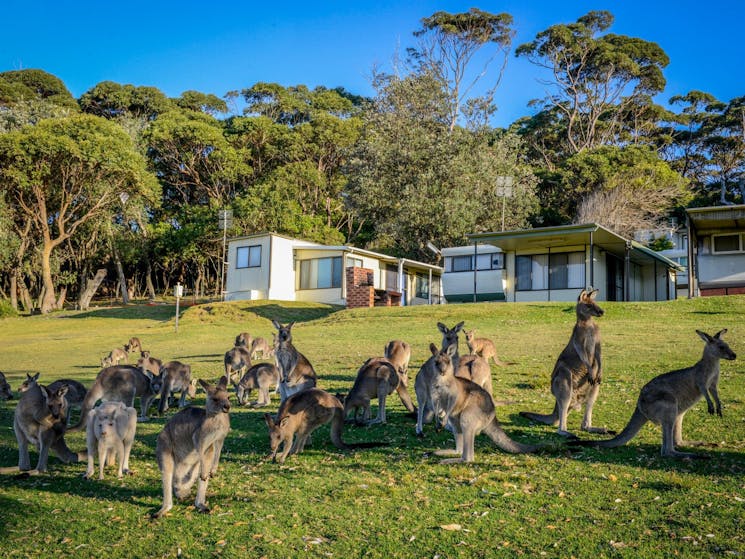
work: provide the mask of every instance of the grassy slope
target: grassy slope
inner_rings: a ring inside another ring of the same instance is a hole
[[[483,436],[477,440],[476,464],[441,467],[430,452],[451,445],[451,437],[427,427],[424,439],[414,438],[414,424],[394,397],[388,425],[345,429],[346,440],[386,440],[389,447],[341,454],[328,442],[328,428],[318,430],[309,449],[281,466],[263,461],[268,449],[263,410],[235,409],[218,476],[210,482],[211,516],[199,515],[186,503],[177,504],[170,517],[154,523],[147,516],[160,505],[160,477],[154,458],[155,439],[166,419],[160,418],[139,426],[131,464],[137,474],[118,482],[110,470],[103,482],[81,480],[84,464],[63,465],[51,458],[51,475],[28,479],[0,478],[0,556],[89,557],[105,549],[109,557],[193,557],[215,555],[278,558],[305,555],[324,557],[484,557],[545,554],[550,557],[710,556],[728,552],[745,555],[743,508],[745,504],[745,414],[743,367],[739,361],[723,363],[720,390],[725,418],[710,417],[701,402],[685,417],[685,437],[721,443],[705,450],[711,460],[681,463],[659,457],[660,429],[649,425],[626,448],[572,452],[559,448],[537,456],[511,456],[499,451]],[[427,344],[440,341],[435,322],[451,325],[461,320],[496,342],[501,358],[518,364],[493,369],[496,399],[515,401],[496,410],[508,434],[522,441],[559,440],[553,427],[533,425],[517,415],[518,410],[551,411],[548,377],[556,357],[567,341],[574,319],[572,304],[488,304],[344,311],[318,305],[263,302],[205,305],[185,310],[175,335],[172,308],[139,306],[0,321],[0,366],[15,389],[27,372],[41,371],[44,382],[67,376],[91,384],[102,355],[137,334],[156,357],[188,361],[199,378],[218,378],[222,368],[222,356],[240,330],[271,338],[271,317],[298,322],[293,331],[297,347],[315,364],[323,389],[348,390],[358,367],[368,356],[379,355],[388,339],[403,338],[413,345],[410,391],[418,367],[428,356]],[[728,326],[731,348],[742,355],[745,296],[664,303],[603,304],[604,380],[593,423],[619,429],[627,422],[640,387],[655,374],[695,363],[704,345],[693,332],[697,328],[712,333]],[[13,402],[0,405],[0,465],[15,465],[18,451],[12,430]],[[67,436],[72,449],[84,448],[84,433]],[[577,432],[581,416],[571,412],[569,427]]]

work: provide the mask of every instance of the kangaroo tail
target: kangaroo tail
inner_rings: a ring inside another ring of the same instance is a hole
[[[525,412],[523,411],[519,412],[520,416],[530,419],[534,421],[551,425],[555,425],[558,421],[559,417],[557,404],[555,404],[554,408],[551,414],[539,414],[532,412]]]
[[[634,412],[625,428],[614,438],[606,440],[570,440],[566,443],[572,446],[585,446],[605,448],[612,448],[624,445],[636,436],[636,435],[648,420],[637,407]]]
[[[487,434],[498,447],[507,452],[515,454],[528,453],[534,452],[543,447],[540,445],[526,445],[513,440],[504,432],[495,417],[490,424],[484,429],[484,433]]]
[[[81,406],[81,414],[78,423],[67,428],[66,432],[76,432],[87,427],[88,415],[93,408],[97,400],[100,399],[100,394],[92,388],[88,392]]]

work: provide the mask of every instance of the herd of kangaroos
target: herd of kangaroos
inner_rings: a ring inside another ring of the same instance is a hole
[[[216,384],[191,379],[191,367],[175,360],[164,364],[143,351],[139,339],[133,337],[125,347],[111,352],[90,389],[73,380],[60,379],[46,386],[38,382],[39,375],[27,375],[14,416],[14,428],[19,448],[18,467],[0,469],[0,473],[36,474],[46,471],[50,449],[64,463],[87,460],[86,479],[94,477],[94,455],[98,455],[99,479],[103,479],[104,467],[118,464],[118,477],[129,472],[129,458],[138,419],[133,400],[139,396],[141,405],[139,420],[147,420],[148,408],[158,398],[158,411],[165,413],[174,394],[180,391],[179,410],[166,424],[156,440],[156,458],[162,475],[163,505],[152,517],[160,517],[172,509],[174,492],[178,499],[187,498],[196,481],[196,510],[209,512],[206,500],[208,479],[216,473],[223,444],[230,428],[228,383],[233,383],[239,405],[247,404],[253,388],[259,391],[255,406],[268,405],[272,389],[279,392],[281,402],[277,415],[265,414],[272,460],[283,463],[288,455],[302,452],[313,430],[329,422],[332,444],[341,449],[377,446],[382,443],[346,444],[342,438],[343,425],[350,414],[357,423],[386,423],[385,399],[395,391],[408,411],[416,415],[416,435],[423,436],[423,424],[434,421],[438,428],[448,428],[455,437],[455,449],[435,451],[447,463],[474,461],[474,439],[480,432],[489,436],[500,449],[512,453],[530,453],[545,446],[517,443],[504,432],[496,418],[489,359],[501,365],[491,340],[474,337],[474,330],[465,332],[470,354],[459,356],[458,339],[463,321],[450,328],[438,322],[443,346],[430,345],[431,357],[419,368],[414,386],[418,407],[413,404],[407,388],[411,349],[408,343],[396,339],[386,344],[384,356],[368,359],[362,366],[348,395],[334,395],[317,387],[317,375],[311,363],[292,343],[292,322],[284,325],[273,319],[276,332],[273,347],[262,338],[253,339],[245,332],[236,337],[235,347],[225,354],[225,373]],[[662,456],[695,459],[697,454],[679,452],[676,447],[700,444],[682,440],[682,423],[685,413],[704,396],[710,414],[723,415],[717,389],[721,359],[734,360],[736,355],[722,338],[727,329],[712,335],[696,331],[705,343],[702,358],[693,366],[656,376],[641,389],[634,411],[626,427],[613,438],[604,440],[580,440],[566,429],[568,411],[586,406],[580,429],[588,432],[615,435],[612,431],[592,426],[592,412],[602,380],[601,342],[595,317],[604,315],[596,300],[597,290],[583,290],[577,300],[575,325],[567,345],[559,355],[551,376],[551,391],[556,401],[552,413],[519,412],[521,416],[558,427],[558,433],[566,437],[567,444],[609,448],[626,444],[648,420],[662,427]],[[65,444],[64,433],[84,429],[87,434],[87,452],[74,453]],[[185,397],[194,395],[198,384],[206,391],[206,407],[186,406]],[[136,366],[117,364],[135,349],[142,355]],[[70,406],[81,407],[80,421],[68,427]],[[28,445],[35,445],[40,455],[35,470],[31,469]],[[0,397],[13,398],[10,388],[0,372]],[[370,401],[378,398],[378,416],[371,420]],[[274,362],[251,363],[256,356],[274,357]]]

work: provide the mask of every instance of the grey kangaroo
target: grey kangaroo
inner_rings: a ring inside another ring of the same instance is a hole
[[[682,437],[682,422],[685,415],[703,396],[706,400],[708,413],[722,416],[721,405],[718,394],[718,386],[720,367],[720,359],[732,360],[736,359],[736,355],[720,337],[728,331],[724,329],[712,336],[696,329],[697,334],[704,340],[705,344],[702,358],[693,366],[659,375],[651,380],[642,388],[634,411],[626,427],[613,439],[601,441],[569,441],[575,445],[611,448],[623,445],[633,438],[648,420],[662,426],[662,441],[661,452],[662,456],[678,458],[700,458],[697,454],[680,452],[675,449],[676,446],[696,446],[704,443],[684,441]]]
[[[12,390],[10,385],[7,381],[4,373],[0,372],[0,400],[9,400],[13,399],[13,395]]]
[[[162,378],[159,374],[154,376],[149,370],[146,374],[139,368],[127,365],[104,368],[98,375],[88,392],[83,403],[79,422],[68,430],[77,431],[87,425],[87,418],[97,401],[102,400],[123,402],[129,407],[133,407],[135,398],[140,396],[141,410],[139,421],[148,421],[147,413],[151,403],[162,388]]]
[[[190,398],[194,398],[196,391],[196,383],[192,381],[190,365],[177,361],[170,361],[160,367],[160,376],[162,380],[162,385],[158,410],[161,415],[169,409],[169,400],[172,394],[180,391],[179,408],[185,407],[187,394]]]
[[[410,396],[408,390],[408,368],[411,355],[411,348],[408,343],[400,340],[392,340],[387,343],[384,350],[384,355],[394,366],[397,370],[400,382],[396,390],[402,403],[409,412],[416,413],[416,409]]]
[[[226,351],[224,358],[224,364],[225,374],[231,382],[237,382],[248,368],[252,367],[251,354],[250,349],[244,346],[240,346],[236,345],[233,349]]]
[[[567,429],[567,417],[570,409],[580,409],[584,403],[585,411],[581,426],[582,430],[595,433],[616,434],[604,428],[592,427],[592,410],[598,396],[602,375],[600,329],[593,317],[601,317],[605,313],[597,304],[595,300],[598,290],[581,290],[576,306],[576,323],[568,343],[557,359],[551,378],[551,389],[556,401],[552,413],[547,415],[520,411],[520,415],[532,420],[552,425],[558,424],[558,435],[574,437]]]
[[[280,372],[280,399],[282,403],[290,396],[307,389],[315,387],[317,383],[317,376],[313,367],[306,357],[296,349],[292,343],[292,328],[295,322],[290,322],[285,326],[273,319],[272,323],[278,331],[275,352],[275,360]]]
[[[66,414],[66,421],[69,425],[71,413],[73,407],[81,409],[87,390],[83,384],[72,379],[58,379],[47,386],[48,390],[53,393],[64,385],[68,386],[65,396],[68,404]],[[34,384],[38,383],[39,373],[32,375],[27,373],[26,378],[19,387],[18,391],[22,393],[28,390]]]
[[[221,451],[226,437],[230,429],[229,412],[230,408],[229,397],[227,390],[228,379],[224,375],[214,387],[200,378],[199,382],[206,392],[206,408],[192,407],[184,408],[171,418],[157,438],[156,449],[157,462],[162,475],[163,495],[163,505],[152,517],[159,518],[166,514],[173,506],[173,493],[179,499],[185,498],[189,493],[193,485],[197,482],[195,506],[199,512],[209,513],[209,508],[206,501],[207,481],[217,472]]]
[[[432,343],[430,349],[433,361],[433,369],[436,375],[430,388],[434,413],[440,426],[450,425],[455,435],[456,448],[452,450],[439,450],[434,453],[440,456],[458,456],[458,458],[443,459],[441,463],[473,462],[474,458],[475,437],[481,433],[487,434],[500,449],[513,453],[526,453],[538,450],[539,446],[521,444],[509,438],[502,429],[496,417],[493,399],[484,389],[471,381],[454,375],[453,357],[456,353],[455,347],[451,345],[441,351]]]
[[[343,399],[345,418],[353,409],[353,418],[357,424],[364,424],[386,423],[386,416],[385,405],[387,396],[396,391],[401,383],[398,372],[391,362],[383,358],[370,358],[359,369],[353,386],[350,391]],[[370,403],[373,398],[378,398],[378,413],[376,419],[370,421]],[[358,412],[362,408],[362,421],[358,420]],[[408,411],[413,411],[413,407]]]
[[[453,347],[451,359],[456,376],[470,380],[485,389],[488,394],[492,394],[491,372],[488,363],[481,357],[474,355],[460,356],[458,349],[458,334],[462,329],[464,322],[460,322],[452,328],[448,328],[442,323],[437,322],[437,326],[443,336],[442,343],[442,350]],[[433,418],[433,409],[431,399],[431,387],[438,374],[435,367],[434,356],[431,356],[422,366],[415,379],[415,390],[418,404],[417,413],[416,436],[423,436],[423,424],[431,422]]]
[[[1,468],[0,473],[28,472],[35,474],[47,471],[48,457],[50,450],[64,463],[74,463],[86,458],[85,453],[73,453],[65,443],[67,401],[65,397],[68,388],[64,385],[52,392],[45,386],[33,382],[28,390],[22,393],[15,410],[14,419],[14,430],[19,447],[19,459],[17,468]],[[35,445],[39,453],[38,461],[35,469],[31,471],[31,465],[28,447],[29,443]]]
[[[234,384],[239,405],[244,405],[248,402],[252,390],[257,388],[259,395],[257,401],[251,404],[255,407],[262,407],[270,404],[269,390],[277,386],[280,376],[279,369],[273,363],[259,363],[249,368],[248,370],[238,382]]]

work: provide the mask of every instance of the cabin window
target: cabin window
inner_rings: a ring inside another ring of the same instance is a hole
[[[460,256],[445,257],[445,273],[456,272],[472,272],[474,269],[474,255],[464,255]],[[503,253],[489,253],[485,254],[476,254],[476,269],[480,271],[491,270],[499,270],[504,268],[504,257]]]
[[[713,254],[724,253],[742,252],[741,235],[739,234],[728,234],[724,235],[715,235],[712,237],[713,245]]]
[[[320,289],[337,288],[341,287],[342,281],[342,258],[339,256],[304,260],[300,261],[300,289]]]
[[[428,299],[429,297],[430,287],[429,276],[417,275],[415,283],[415,297],[422,299]]]
[[[560,253],[520,256],[516,256],[516,290],[520,291],[570,289],[583,287],[585,282],[585,254],[581,252],[573,252],[571,253]]]
[[[363,260],[358,258],[347,256],[347,267],[359,267],[359,268],[363,267]]]
[[[237,247],[236,252],[236,268],[242,268],[261,267],[261,245],[255,245],[253,246]]]

